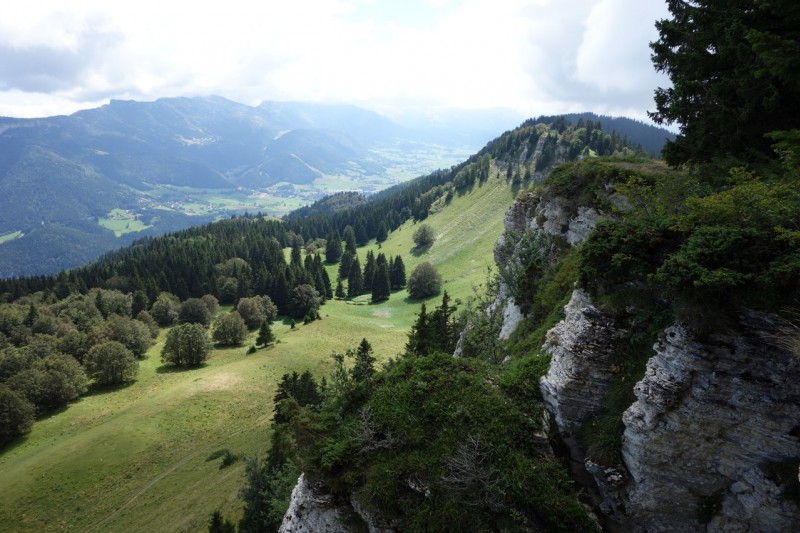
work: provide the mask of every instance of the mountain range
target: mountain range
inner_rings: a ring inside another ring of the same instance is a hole
[[[353,190],[368,194],[438,168],[448,168],[484,142],[519,122],[507,114],[463,113],[450,122],[447,115],[427,122],[416,120],[405,126],[377,113],[353,106],[278,102],[249,106],[218,97],[166,98],[150,102],[112,100],[108,105],[63,116],[35,119],[0,118],[0,278],[48,274],[83,264],[110,250],[144,236],[164,233],[241,212],[260,212],[280,216],[334,191]],[[662,142],[670,133],[626,119],[615,126],[656,131]],[[658,142],[644,149],[651,152],[661,150]]]

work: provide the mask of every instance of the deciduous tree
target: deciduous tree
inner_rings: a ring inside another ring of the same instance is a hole
[[[201,324],[182,324],[172,327],[167,335],[166,341],[161,353],[161,361],[179,366],[198,366],[206,360],[211,351],[211,346],[206,329]]]

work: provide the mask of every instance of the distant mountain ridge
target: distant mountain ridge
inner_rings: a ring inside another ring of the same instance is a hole
[[[469,113],[451,125],[440,121],[426,128],[403,126],[377,113],[349,105],[265,102],[255,108],[219,97],[165,98],[150,102],[112,100],[108,105],[68,115],[37,119],[0,118],[0,278],[52,273],[88,262],[104,252],[129,243],[142,236],[159,234],[210,221],[233,212],[270,212],[269,205],[299,207],[329,193],[344,190],[375,191],[399,181],[454,164],[492,136],[476,141],[474,132],[503,131],[499,124],[509,119],[503,115],[494,123],[482,114]],[[419,162],[398,173],[398,165],[420,158]],[[311,191],[320,180],[329,180]]]

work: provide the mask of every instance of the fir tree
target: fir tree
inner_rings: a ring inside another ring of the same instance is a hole
[[[372,289],[372,302],[378,302],[389,299],[391,290],[389,273],[387,264],[385,262],[378,266],[373,278]]]
[[[339,262],[342,256],[343,251],[342,248],[342,241],[338,233],[334,231],[328,234],[326,241],[326,249],[325,247],[326,262],[330,264],[334,264]]]
[[[406,284],[406,278],[405,267],[401,256],[397,255],[392,263],[390,274],[391,288],[395,290],[403,289]]]
[[[376,271],[376,262],[374,254],[371,250],[367,252],[366,261],[363,272],[363,292],[372,292],[373,279]]]
[[[264,320],[261,324],[256,341],[256,344],[262,346],[266,346],[273,343],[275,340],[274,334],[272,333],[271,328],[268,321]]]
[[[345,296],[343,285],[341,278],[337,278],[337,285],[335,291],[335,297],[338,299],[343,299]]]
[[[349,251],[351,254],[356,255],[356,235],[354,230],[352,226],[347,225],[343,232],[343,238],[345,245],[345,251]]]
[[[363,278],[359,261],[357,257],[351,262],[350,272],[348,278],[348,287],[347,294],[350,299],[363,293]]]

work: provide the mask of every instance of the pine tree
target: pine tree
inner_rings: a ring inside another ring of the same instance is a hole
[[[266,346],[273,343],[275,340],[274,334],[272,333],[271,328],[268,321],[264,320],[261,324],[256,341],[256,344],[260,346]]]
[[[387,264],[384,262],[378,266],[373,278],[372,289],[372,302],[378,302],[389,299],[391,290],[389,273]]]
[[[385,241],[388,237],[388,229],[385,221],[381,221],[378,227],[376,235],[376,242],[381,243]]]
[[[365,384],[368,388],[371,384],[371,379],[375,372],[374,364],[376,360],[373,354],[372,348],[368,341],[364,337],[356,350],[354,365],[351,370],[351,376],[355,382]]]
[[[406,285],[406,278],[405,267],[401,256],[397,255],[394,260],[390,274],[391,284],[393,290],[403,289]]]
[[[337,285],[335,291],[335,297],[338,299],[343,299],[345,296],[345,294],[341,278],[337,278]]]
[[[376,263],[374,254],[371,250],[367,252],[366,261],[363,272],[363,292],[372,292],[373,279],[376,271]]]
[[[350,299],[363,293],[363,278],[359,261],[357,257],[351,262],[351,267],[348,279],[348,287],[347,294]]]
[[[343,238],[345,245],[345,250],[351,252],[354,256],[356,253],[356,235],[354,230],[352,226],[347,225],[343,232]]]
[[[338,277],[342,279],[347,279],[349,275],[351,264],[355,256],[353,252],[346,250],[343,255],[339,264]]]
[[[334,264],[339,262],[342,256],[343,251],[342,248],[342,241],[338,233],[334,231],[328,234],[326,241],[326,249],[325,247],[326,262],[330,264]]]

